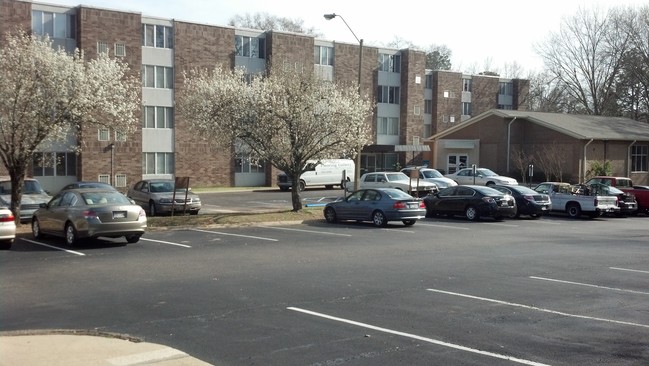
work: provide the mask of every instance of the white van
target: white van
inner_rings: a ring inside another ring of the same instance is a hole
[[[305,168],[305,172],[300,176],[300,180],[297,187],[301,191],[307,187],[316,186],[325,186],[328,190],[337,185],[343,188],[345,184],[353,178],[355,167],[354,161],[350,159],[323,159],[321,160],[309,160]],[[286,191],[292,187],[292,179],[284,173],[280,173],[277,178],[277,184],[280,190]]]

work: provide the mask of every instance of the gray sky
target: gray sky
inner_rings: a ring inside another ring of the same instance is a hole
[[[452,52],[453,70],[468,72],[484,71],[485,65],[491,66],[490,71],[502,71],[505,64],[515,62],[526,71],[540,70],[543,65],[534,50],[534,45],[545,40],[551,32],[558,32],[562,17],[574,15],[579,8],[599,8],[603,10],[617,6],[639,6],[648,4],[646,0],[546,0],[542,1],[504,0],[427,1],[417,0],[399,2],[397,6],[388,6],[391,2],[376,2],[371,7],[367,1],[333,0],[315,2],[300,0],[111,0],[35,0],[34,2],[72,6],[83,5],[139,12],[143,15],[216,25],[226,25],[229,19],[235,15],[263,13],[294,19],[302,19],[306,28],[314,28],[328,40],[352,43],[358,43],[341,19],[325,20],[322,14],[333,13],[341,15],[358,38],[362,38],[367,45],[378,46],[385,45],[396,39],[402,39],[425,49],[432,44],[445,44]]]

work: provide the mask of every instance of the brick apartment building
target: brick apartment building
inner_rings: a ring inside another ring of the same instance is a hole
[[[20,28],[41,35],[49,34],[55,44],[71,51],[78,47],[89,59],[102,52],[122,58],[131,65],[131,71],[142,78],[142,108],[141,129],[124,139],[109,130],[85,129],[80,133],[81,154],[68,151],[43,151],[35,154],[31,175],[39,179],[45,188],[54,192],[67,183],[78,180],[105,181],[123,190],[141,178],[169,178],[188,175],[192,186],[272,186],[277,170],[234,145],[228,154],[215,149],[189,129],[185,120],[174,112],[174,97],[183,87],[183,72],[196,67],[245,67],[249,74],[265,71],[273,63],[288,63],[316,73],[323,78],[341,83],[358,79],[359,45],[314,38],[310,35],[272,31],[261,31],[224,26],[201,24],[146,16],[139,13],[85,6],[67,7],[20,0],[0,0],[0,34]],[[375,99],[375,109],[367,124],[374,137],[373,143],[362,150],[361,171],[392,170],[398,165],[427,163],[419,149],[423,139],[452,127],[475,115],[494,108],[513,110],[524,109],[524,100],[528,92],[528,81],[425,69],[425,52],[412,49],[393,49],[363,46],[360,89]]]

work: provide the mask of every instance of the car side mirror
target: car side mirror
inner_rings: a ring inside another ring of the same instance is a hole
[[[46,208],[48,207],[48,203],[40,203],[39,206],[39,208]]]

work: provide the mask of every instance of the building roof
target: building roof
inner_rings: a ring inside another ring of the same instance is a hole
[[[446,130],[427,138],[426,142],[439,139],[491,116],[499,116],[505,119],[524,119],[578,139],[591,140],[649,141],[649,124],[628,118],[588,115],[577,115],[558,113],[553,113],[492,109]]]

